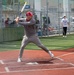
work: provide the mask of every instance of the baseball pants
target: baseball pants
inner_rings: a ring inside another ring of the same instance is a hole
[[[46,48],[41,42],[38,36],[36,35],[35,35],[28,37],[25,35],[23,38],[21,45],[19,56],[19,58],[22,58],[22,56],[24,49],[28,43],[32,43],[31,42],[35,44],[46,52],[49,53],[49,49]]]
[[[66,36],[67,32],[67,27],[63,27],[63,35]]]

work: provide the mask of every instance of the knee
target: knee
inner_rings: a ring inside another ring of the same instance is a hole
[[[44,48],[44,45],[42,44],[38,46],[41,48]]]
[[[23,45],[21,45],[22,50],[25,46]]]

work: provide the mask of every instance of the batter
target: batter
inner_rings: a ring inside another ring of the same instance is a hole
[[[23,37],[23,39],[21,45],[19,54],[17,62],[21,62],[22,60],[22,56],[24,49],[26,46],[27,45],[29,44],[27,43],[34,43],[35,44],[49,54],[52,59],[53,59],[54,55],[55,54],[52,54],[50,50],[45,47],[41,42],[38,36],[36,31],[37,29],[36,22],[34,18],[33,17],[33,13],[29,11],[26,13],[26,18],[20,18],[18,17],[15,19],[16,23],[20,23],[19,24],[24,26],[24,29],[25,33]]]

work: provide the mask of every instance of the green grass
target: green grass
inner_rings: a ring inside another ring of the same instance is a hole
[[[49,49],[52,50],[58,50],[56,49],[61,50],[62,50],[70,48],[74,48],[74,34],[71,34],[69,35],[65,38],[64,38],[61,36],[45,37],[40,37],[41,42]],[[0,43],[0,51],[13,50],[19,49],[18,50],[20,49],[21,41],[22,40],[18,41],[8,42]],[[37,49],[41,49],[35,45],[36,44],[31,43],[27,45],[25,49],[30,49],[28,50],[32,49],[31,50]]]

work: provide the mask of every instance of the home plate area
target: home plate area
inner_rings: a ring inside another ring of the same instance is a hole
[[[56,70],[61,69],[72,68],[74,65],[73,65],[70,63],[68,63],[59,59],[52,60],[50,61],[46,59],[47,60],[42,59],[44,60],[40,60],[36,59],[38,60],[23,60],[22,62],[18,62],[15,60],[0,60],[0,73],[4,73],[5,71],[5,73],[12,72],[17,72],[30,71],[36,71],[49,70],[53,70],[56,69],[54,70],[58,69]]]

